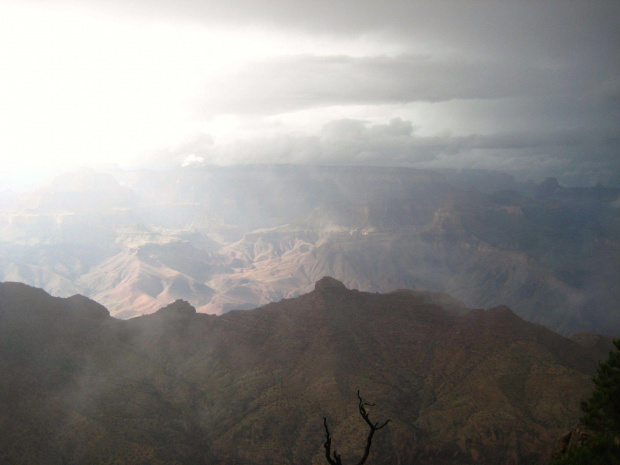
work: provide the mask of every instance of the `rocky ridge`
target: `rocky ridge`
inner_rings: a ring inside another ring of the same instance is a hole
[[[436,172],[427,170],[349,167],[248,166],[191,168],[166,172],[114,171],[104,174],[85,170],[66,175],[36,191],[0,200],[0,280],[26,282],[59,296],[86,295],[104,304],[115,317],[128,318],[153,312],[178,298],[189,301],[201,312],[220,314],[235,309],[247,309],[312,291],[315,282],[325,275],[335,276],[349,287],[371,292],[388,292],[401,288],[447,293],[470,307],[490,307],[504,303],[522,317],[568,335],[576,331],[602,332],[620,336],[620,270],[618,266],[620,227],[619,190],[601,187],[567,188],[551,179],[539,184],[521,184],[500,173]]]
[[[579,400],[590,393],[596,353],[539,325],[525,322],[506,307],[464,312],[441,309],[427,294],[422,301],[406,290],[380,294],[347,289],[341,281],[326,277],[318,281],[309,293],[249,311],[233,311],[221,316],[202,315],[181,299],[151,315],[120,321],[102,312],[100,306],[82,297],[54,298],[40,290],[13,283],[0,283],[0,419],[0,459],[2,463],[97,464],[116,460],[125,463],[178,464],[271,463],[275,464],[324,463],[322,416],[327,416],[344,460],[358,455],[366,432],[356,410],[356,390],[375,404],[371,418],[392,420],[373,445],[372,463],[483,464],[536,464],[551,453],[557,440],[579,417]]]

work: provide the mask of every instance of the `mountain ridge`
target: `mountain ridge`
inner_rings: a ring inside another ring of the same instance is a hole
[[[350,167],[248,166],[244,167],[205,167],[158,172],[116,170],[105,174],[83,171],[65,175],[43,189],[0,200],[0,280],[27,282],[64,297],[78,293],[97,299],[115,315],[125,318],[153,312],[178,297],[190,301],[201,312],[220,314],[236,308],[246,309],[309,292],[323,275],[334,276],[350,287],[368,291],[390,292],[399,288],[423,289],[450,294],[470,307],[489,307],[503,303],[528,320],[542,323],[566,335],[582,330],[620,335],[620,270],[617,265],[620,254],[620,190],[602,187],[564,187],[552,178],[539,184],[519,183],[500,173]]]
[[[106,463],[114,458],[129,463],[206,464],[243,463],[318,464],[324,462],[322,417],[327,415],[343,459],[358,455],[365,432],[355,409],[357,389],[376,406],[371,415],[392,420],[373,445],[372,463],[507,464],[536,463],[551,453],[557,439],[579,418],[579,399],[590,393],[598,349],[590,350],[543,327],[523,320],[505,306],[468,311],[446,310],[411,292],[374,293],[348,289],[337,279],[326,277],[318,281],[311,292],[248,311],[232,311],[219,316],[200,314],[186,301],[178,300],[155,313],[123,321],[98,313],[97,319],[85,318],[73,310],[97,305],[82,297],[63,299],[24,285],[0,283],[0,364],[4,373],[0,385],[0,411],[7,420],[0,423],[0,457],[3,463],[41,462],[79,464]]]

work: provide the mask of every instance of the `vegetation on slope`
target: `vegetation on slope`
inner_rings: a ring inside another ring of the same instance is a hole
[[[575,429],[581,433],[579,438],[571,443],[571,436],[568,437],[566,446],[560,455],[550,465],[579,465],[583,464],[596,465],[620,465],[620,340],[614,339],[615,350],[610,352],[608,360],[600,363],[597,373],[593,378],[595,389],[592,395],[580,405],[584,414],[580,421],[580,428]]]
[[[535,463],[548,455],[555,439],[579,419],[579,400],[588,394],[596,363],[581,346],[541,326],[525,322],[505,307],[461,313],[449,312],[409,292],[378,294],[353,291],[334,279],[323,278],[311,293],[250,311],[234,311],[218,317],[198,313],[186,302],[178,301],[153,314],[125,321],[112,319],[102,306],[82,297],[60,299],[24,285],[0,282],[0,463],[5,464],[30,463],[90,465],[118,463],[135,464],[324,464],[322,417],[329,413],[329,425],[344,463],[351,463],[364,454],[359,438],[368,433],[349,401],[358,389],[381,407],[381,417],[391,419],[390,426],[375,436],[368,461],[374,465],[400,464],[510,464]]]

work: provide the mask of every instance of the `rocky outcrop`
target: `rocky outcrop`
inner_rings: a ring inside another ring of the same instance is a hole
[[[177,300],[155,312],[154,316],[155,315],[166,318],[190,318],[196,315],[196,309],[190,304],[186,301],[181,299],[177,299]]]
[[[322,292],[331,292],[346,291],[347,289],[343,283],[332,277],[326,276],[321,279],[315,283],[315,288],[314,286],[315,291]]]

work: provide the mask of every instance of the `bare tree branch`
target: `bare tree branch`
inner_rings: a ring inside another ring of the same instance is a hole
[[[391,421],[388,419],[383,423],[380,426],[378,422],[373,424],[369,418],[369,414],[366,409],[366,407],[371,407],[376,404],[372,404],[364,402],[360,394],[360,391],[358,390],[357,394],[359,401],[359,411],[362,417],[365,421],[370,427],[370,430],[368,435],[364,454],[358,465],[363,465],[366,461],[369,455],[370,450],[373,436],[376,431],[381,429],[387,425]]]
[[[386,426],[390,422],[390,418],[381,424],[377,422],[373,423],[370,419],[366,407],[371,407],[375,405],[363,401],[359,389],[357,393],[359,401],[358,407],[361,416],[370,428],[366,443],[365,451],[363,456],[357,465],[363,465],[368,458],[370,451],[373,435],[374,437],[375,432]],[[326,452],[326,459],[330,465],[342,465],[341,456],[334,451],[332,457],[331,446],[331,436],[327,424],[327,420],[324,416],[324,423],[326,439],[324,445]]]
[[[341,456],[334,451],[332,460],[331,453],[331,438],[327,424],[327,420],[324,416],[324,425],[325,429],[326,439],[324,446],[326,450],[326,459],[330,465],[342,465]]]

